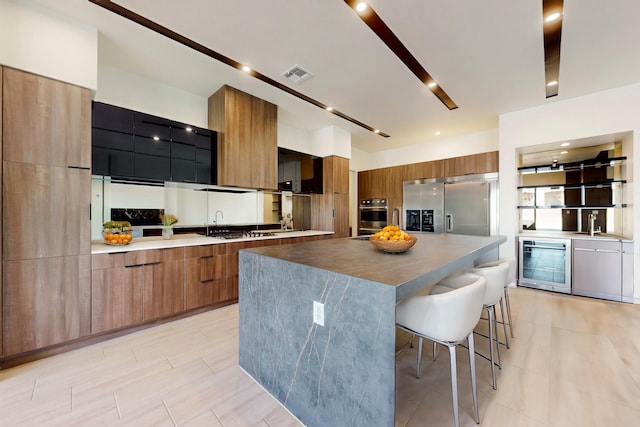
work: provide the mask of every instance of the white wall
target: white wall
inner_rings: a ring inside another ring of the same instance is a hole
[[[631,143],[633,152],[640,154],[640,83],[624,87],[558,102],[534,108],[501,115],[499,120],[500,224],[500,234],[507,235],[508,241],[501,249],[502,254],[515,255],[515,237],[518,231],[517,192],[517,165],[519,148],[605,135],[627,133],[632,136],[626,138],[626,144]],[[635,258],[635,300],[640,303],[640,227],[634,227],[632,238],[636,242],[634,246]],[[640,188],[635,185],[632,191],[632,200],[628,200],[633,217],[633,223],[640,221],[640,209],[633,209],[633,200],[640,200]],[[634,182],[640,174],[640,163],[631,161],[627,168],[627,178]]]
[[[356,149],[352,149],[352,165],[351,169],[359,171],[416,163],[487,152],[498,150],[498,129],[491,130],[443,139],[436,142],[419,144],[373,153],[366,153]]]
[[[182,122],[204,128],[208,128],[208,99],[134,74],[102,64],[98,68],[98,85],[95,100],[165,118]]]
[[[22,3],[19,4],[11,0],[0,0],[0,64],[63,81],[94,90],[97,88],[97,59],[98,37],[97,30],[46,9]]]

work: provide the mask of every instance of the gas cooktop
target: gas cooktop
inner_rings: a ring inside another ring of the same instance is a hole
[[[274,236],[277,234],[271,231],[237,230],[210,230],[208,236],[221,239],[231,239],[248,238],[252,238],[268,236]]]

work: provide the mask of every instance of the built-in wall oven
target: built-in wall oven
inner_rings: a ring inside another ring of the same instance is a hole
[[[388,209],[387,200],[384,198],[373,198],[361,200],[359,207],[360,214],[359,229],[359,235],[369,235],[378,232],[388,224]]]
[[[564,293],[571,293],[571,240],[556,238],[537,238],[519,236],[519,277],[518,284],[522,286],[547,290]]]

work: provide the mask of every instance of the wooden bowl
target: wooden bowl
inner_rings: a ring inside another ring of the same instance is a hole
[[[410,240],[393,241],[387,240],[378,240],[371,237],[369,241],[378,249],[384,252],[389,253],[401,253],[405,252],[413,246],[414,246],[418,238],[412,235]]]

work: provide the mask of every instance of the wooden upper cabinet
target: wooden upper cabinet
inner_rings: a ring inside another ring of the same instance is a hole
[[[22,162],[57,166],[91,168],[91,90],[6,67],[3,73],[3,161]]]
[[[277,106],[231,87],[225,85],[209,97],[209,128],[218,131],[218,184],[251,188],[268,189],[277,189]]]
[[[323,158],[323,193],[328,194],[336,193],[343,194],[348,194],[349,190],[349,159],[337,156],[330,156]]]

